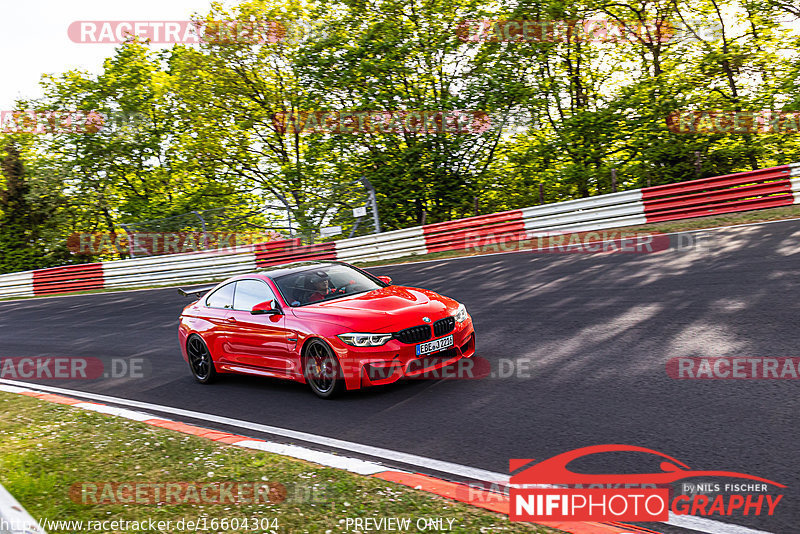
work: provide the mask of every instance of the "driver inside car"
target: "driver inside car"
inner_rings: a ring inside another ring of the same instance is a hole
[[[311,287],[313,292],[308,296],[308,302],[314,302],[322,300],[329,294],[331,293],[331,288],[329,283],[329,279],[326,273],[322,272],[318,272],[311,280]]]

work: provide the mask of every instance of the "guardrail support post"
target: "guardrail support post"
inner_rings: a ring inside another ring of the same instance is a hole
[[[368,192],[369,199],[368,200],[372,211],[374,227],[375,230],[374,233],[381,233],[381,230],[377,206],[375,190],[370,181],[366,177],[361,177],[360,180]]]

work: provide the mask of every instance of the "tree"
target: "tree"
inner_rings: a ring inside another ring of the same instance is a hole
[[[49,222],[49,212],[42,206],[37,204],[32,198],[30,185],[17,140],[12,138],[4,140],[0,147],[0,171],[3,181],[3,186],[0,190],[0,272],[12,272],[33,269],[57,264],[62,261],[66,247],[57,247],[53,250],[48,250],[41,240],[42,234]]]

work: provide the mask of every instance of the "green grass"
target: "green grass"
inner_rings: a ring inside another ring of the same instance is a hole
[[[559,531],[524,523],[512,523],[504,516],[399,485],[281,456],[224,445],[205,439],[122,419],[46,402],[19,395],[0,392],[0,481],[36,519],[44,517],[50,520],[99,520],[158,521],[207,518],[276,518],[280,533],[344,533],[346,517],[409,517],[413,521],[421,517],[439,517],[455,519],[452,531],[461,533],[494,532],[554,533]],[[279,482],[287,488],[288,499],[278,504],[174,505],[137,504],[83,504],[69,499],[70,485],[83,482],[134,482],[159,483],[188,481]],[[214,532],[255,532],[251,530],[218,530]],[[146,529],[125,532],[160,532]]]
[[[668,233],[695,230],[761,222],[800,218],[800,204],[775,208],[703,217],[649,224],[637,226],[630,226],[602,230],[607,233],[617,230],[629,232],[657,232]],[[360,262],[351,262],[362,268],[426,261],[481,255],[496,252],[489,247],[487,251],[463,250],[454,250],[428,254],[415,254],[392,259]],[[220,278],[171,286],[157,285],[140,287],[135,289],[152,289],[169,287],[188,286],[217,283],[229,277]],[[57,295],[73,295],[125,291],[130,291],[130,288],[114,288],[72,292]],[[36,298],[46,298],[54,295],[44,295],[40,296],[0,298],[0,301]]]

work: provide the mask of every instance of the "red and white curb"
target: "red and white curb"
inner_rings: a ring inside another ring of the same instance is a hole
[[[509,514],[509,498],[506,494],[476,489],[462,483],[457,483],[419,473],[389,469],[379,463],[318,451],[295,445],[283,444],[205,428],[128,409],[116,407],[94,402],[88,402],[59,394],[43,392],[36,389],[58,389],[37,385],[35,389],[13,385],[4,380],[0,387],[0,391],[33,397],[41,400],[128,419],[154,426],[205,438],[225,444],[282,455],[392,482],[505,515]],[[659,534],[654,531],[628,525],[611,523],[551,521],[537,524],[575,534],[629,534],[644,533]],[[43,534],[41,529],[30,534]],[[84,396],[83,392],[74,392]]]

